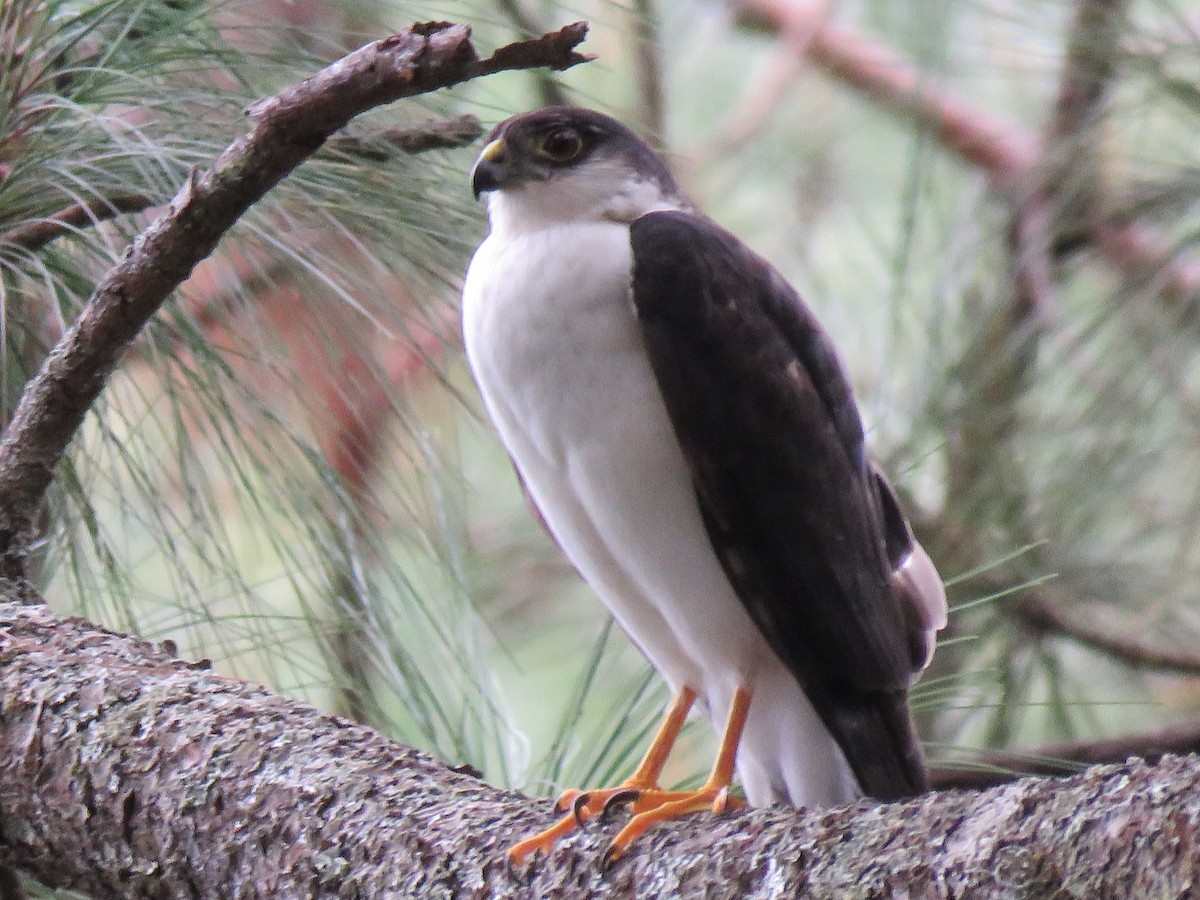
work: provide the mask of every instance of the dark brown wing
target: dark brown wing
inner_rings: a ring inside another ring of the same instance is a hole
[[[702,514],[715,550],[735,590],[774,651],[794,673],[845,754],[865,794],[886,800],[924,791],[925,773],[907,707],[907,689],[914,671],[908,616],[892,585],[884,513],[877,483],[864,453],[862,425],[855,401],[831,342],[800,298],[771,266],[714,223],[687,213],[657,212],[632,223],[633,298],[647,348],[667,408],[691,469]]]

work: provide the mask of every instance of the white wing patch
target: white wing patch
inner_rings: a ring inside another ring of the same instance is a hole
[[[931,559],[921,545],[914,540],[912,550],[892,574],[892,582],[912,605],[925,632],[925,657],[913,677],[914,682],[930,663],[934,653],[937,632],[945,628],[948,620],[948,606],[943,582]]]

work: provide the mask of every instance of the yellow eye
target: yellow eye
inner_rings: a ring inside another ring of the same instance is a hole
[[[573,129],[563,127],[549,131],[541,137],[538,152],[540,156],[554,163],[567,163],[577,158],[583,151],[583,141],[578,132]]]

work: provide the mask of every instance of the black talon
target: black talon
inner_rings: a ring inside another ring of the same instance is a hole
[[[523,863],[519,870],[510,855],[505,854],[507,873],[514,880],[522,882],[528,882],[531,874],[531,863],[535,861],[541,854],[541,850],[535,850]]]
[[[603,854],[600,861],[599,867],[602,872],[608,872],[619,856],[616,852],[616,848],[614,844],[610,844]]]
[[[641,796],[642,791],[637,788],[627,788],[614,793],[608,798],[603,807],[600,814],[602,819],[607,817],[614,808],[634,802]]]
[[[586,792],[580,795],[577,795],[576,799],[570,804],[563,803],[564,795],[560,795],[555,801],[553,809],[557,813],[565,812],[569,805],[573,805],[577,801],[579,796],[586,796]]]
[[[572,813],[578,826],[581,828],[585,826],[586,820],[583,816],[584,808],[590,798],[589,793],[585,792],[578,795],[572,803]]]

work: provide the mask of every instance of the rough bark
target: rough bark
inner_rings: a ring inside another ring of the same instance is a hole
[[[771,809],[698,816],[654,830],[608,871],[597,863],[618,822],[595,825],[519,873],[507,870],[503,850],[517,837],[551,820],[549,805],[496,789],[367,729],[174,658],[147,642],[102,631],[82,620],[59,618],[38,603],[1,602],[0,624],[0,860],[50,884],[83,890],[98,898],[291,897],[885,897],[1178,897],[1200,895],[1200,760],[1193,756],[1097,767],[1068,779],[1027,779],[979,792],[945,792],[894,805],[863,804],[833,811]]]

